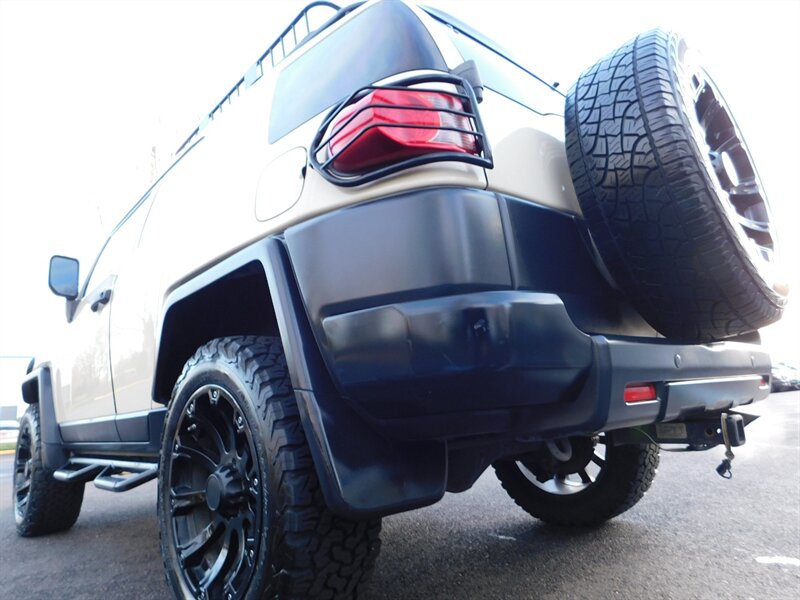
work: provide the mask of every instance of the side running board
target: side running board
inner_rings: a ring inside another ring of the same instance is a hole
[[[73,457],[62,467],[52,474],[57,481],[78,483],[93,480],[96,487],[107,491],[122,492],[132,489],[157,477],[158,473],[158,462],[127,461],[123,460],[82,457]]]

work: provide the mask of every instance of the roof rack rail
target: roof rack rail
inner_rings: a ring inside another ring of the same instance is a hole
[[[234,98],[239,96],[244,85],[245,89],[257,81],[264,74],[263,65],[266,60],[270,67],[274,67],[287,57],[294,50],[317,33],[327,27],[350,10],[343,10],[337,5],[331,2],[320,0],[308,4],[295,18],[259,58],[247,72],[236,83],[222,99],[208,114],[182,144],[174,154],[179,155],[184,148],[188,147],[206,126],[222,111],[225,104],[230,104]],[[331,8],[337,14],[319,27],[312,30],[308,15],[313,8]]]

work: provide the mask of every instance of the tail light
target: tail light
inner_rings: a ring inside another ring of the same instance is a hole
[[[477,144],[461,99],[445,93],[429,91],[384,89],[373,91],[360,100],[344,109],[333,125],[334,133],[329,143],[329,154],[335,157],[331,164],[338,171],[349,174],[363,173],[372,168],[396,162],[408,158],[440,151],[447,151],[476,154]]]
[[[476,110],[477,103],[471,87],[461,78],[446,74],[408,79],[393,86],[370,86],[357,91],[332,111],[318,132],[310,152],[310,163],[327,179],[340,185],[358,185],[406,168],[435,161],[454,160],[491,168],[492,162],[482,125]],[[411,86],[433,82],[448,83],[452,91]]]
[[[636,383],[634,384],[629,384],[625,387],[624,394],[624,401],[628,404],[643,402],[653,401],[658,399],[656,387],[653,383]]]

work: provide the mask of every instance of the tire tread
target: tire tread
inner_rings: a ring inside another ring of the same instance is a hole
[[[606,267],[645,318],[661,333],[677,341],[705,342],[751,332],[780,318],[786,299],[770,288],[746,254],[716,196],[715,185],[703,163],[702,152],[691,130],[676,81],[674,53],[680,38],[658,29],[639,36],[585,71],[567,95],[565,117],[567,152],[575,189],[588,225]]]
[[[46,469],[42,463],[39,404],[32,404],[28,408],[23,418],[29,421],[31,434],[32,480],[27,504],[21,514],[16,513],[16,530],[21,537],[33,537],[63,531],[72,527],[80,514],[84,492],[85,484],[60,482],[54,478],[52,472]],[[14,485],[11,494],[15,494]]]

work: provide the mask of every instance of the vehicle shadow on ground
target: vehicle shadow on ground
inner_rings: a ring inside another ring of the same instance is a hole
[[[637,543],[631,544],[630,549],[620,551],[620,539],[643,540],[649,528],[644,524],[620,519],[593,528],[575,528],[547,525],[522,513],[518,521],[492,522],[492,515],[486,515],[466,528],[458,516],[434,518],[429,514],[414,525],[408,523],[408,515],[385,519],[382,554],[375,571],[365,590],[364,597],[372,599],[439,598],[560,598],[573,597],[577,581],[585,590],[588,582],[609,576],[604,570],[604,561],[611,560],[619,563],[636,564]],[[615,546],[614,556],[609,556],[609,548]]]
[[[15,534],[11,507],[4,509],[0,555],[0,563],[13,566],[2,570],[5,590],[30,590],[30,597],[83,599],[112,598],[167,598],[159,546],[159,536],[156,513],[154,484],[147,484],[124,499],[117,495],[94,490],[87,486],[83,510],[75,525],[68,531],[35,538],[21,538]],[[87,586],[87,575],[92,584]]]

